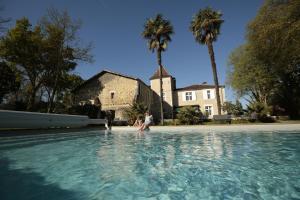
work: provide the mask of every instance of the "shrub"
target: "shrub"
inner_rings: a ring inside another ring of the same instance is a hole
[[[184,107],[180,108],[179,113],[178,111],[177,117],[180,123],[182,124],[191,125],[196,124],[200,124],[202,122],[203,116],[202,112],[197,110],[193,107],[189,106]]]
[[[250,115],[250,122],[255,122],[257,120],[261,122],[268,123],[275,122],[275,119],[269,116],[271,109],[272,108],[262,103],[258,102],[254,102],[248,106],[248,112]]]
[[[180,125],[180,123],[178,119],[165,119],[164,122],[164,126],[173,126]]]
[[[128,124],[133,125],[137,118],[140,117],[143,119],[145,114],[148,110],[148,107],[142,103],[136,103],[136,102],[134,103],[124,110],[124,113],[128,121]]]
[[[229,101],[230,102],[224,102],[223,106],[222,107],[223,111],[228,112],[226,113],[230,115],[232,114],[236,116],[240,116],[243,115],[244,111],[243,110],[242,104],[238,101],[237,100],[235,104],[233,104],[233,103]]]

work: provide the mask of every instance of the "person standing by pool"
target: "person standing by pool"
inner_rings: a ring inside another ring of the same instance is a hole
[[[153,116],[148,113],[150,112],[146,112],[145,115],[145,121],[144,122],[139,129],[140,130],[142,131],[146,129],[149,129],[149,126],[153,120]]]

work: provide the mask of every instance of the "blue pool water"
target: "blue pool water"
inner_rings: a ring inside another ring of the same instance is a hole
[[[276,132],[260,133],[235,133],[197,132],[187,130],[183,132],[170,131],[163,133],[155,130],[144,134],[133,132],[120,131],[107,134],[103,131],[90,131],[78,133],[69,133],[0,137],[0,200],[14,199],[62,200],[133,199],[190,199],[300,199],[300,133],[280,133]]]

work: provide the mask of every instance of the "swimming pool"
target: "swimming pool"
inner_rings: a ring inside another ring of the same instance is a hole
[[[177,131],[173,129],[168,131],[155,130],[142,134],[130,130],[114,131],[110,134],[104,131],[85,131],[72,133],[49,134],[5,137],[0,137],[0,196],[2,200],[11,199],[99,199],[221,199],[300,199],[300,132],[231,132],[199,131],[188,129]]]

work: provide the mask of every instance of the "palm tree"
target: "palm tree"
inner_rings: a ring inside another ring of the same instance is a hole
[[[216,94],[217,100],[218,113],[220,116],[221,112],[221,107],[219,89],[219,85],[218,81],[217,70],[215,60],[213,46],[213,42],[217,41],[217,37],[220,33],[220,30],[221,24],[225,21],[221,19],[222,14],[219,12],[215,11],[208,7],[202,10],[200,9],[198,13],[194,16],[191,22],[190,29],[192,32],[197,42],[207,45],[210,57],[213,74],[215,85]]]
[[[161,121],[162,125],[164,124],[163,107],[162,83],[162,66],[161,53],[167,49],[168,42],[172,41],[170,36],[174,33],[173,28],[173,27],[169,21],[163,18],[162,14],[157,14],[155,18],[153,20],[152,18],[148,19],[144,26],[144,30],[142,34],[142,35],[148,42],[149,50],[153,51],[152,52],[156,51],[157,55],[157,59],[159,67],[160,75],[160,101]]]

